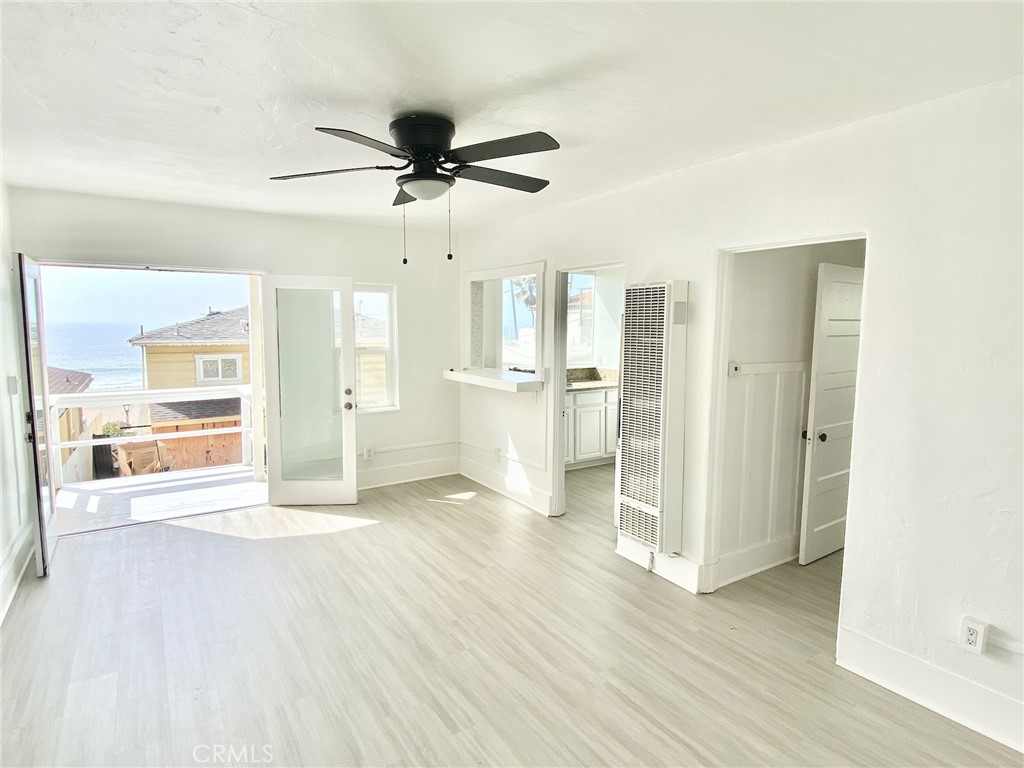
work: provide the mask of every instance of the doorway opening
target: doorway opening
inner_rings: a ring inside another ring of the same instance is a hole
[[[716,588],[794,560],[812,567],[819,589],[832,594],[838,611],[851,458],[866,240],[861,236],[847,239],[722,253],[714,412],[712,427],[711,502]]]
[[[556,275],[555,360],[554,381],[565,383],[555,390],[556,411],[561,416],[554,459],[555,498],[559,503],[559,512],[584,517],[614,538],[614,473],[619,421],[619,381],[625,278],[625,265],[614,264],[559,271]]]
[[[37,416],[48,425],[42,460],[48,471],[51,520],[47,526],[55,537],[267,504],[262,393],[262,338],[250,315],[251,298],[258,295],[259,277],[240,274],[41,264],[36,268],[40,297],[37,328],[31,339]]]

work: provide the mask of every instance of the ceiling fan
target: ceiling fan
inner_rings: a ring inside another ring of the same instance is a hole
[[[392,205],[398,206],[418,200],[429,200],[439,198],[460,178],[533,193],[538,192],[549,184],[547,180],[474,165],[472,163],[499,158],[558,149],[560,145],[545,132],[536,132],[480,143],[451,150],[451,142],[456,130],[453,122],[445,117],[431,114],[413,114],[397,118],[390,123],[389,130],[394,146],[348,130],[320,127],[316,130],[375,149],[405,162],[401,165],[383,165],[320,171],[274,177],[270,180],[285,180],[369,170],[413,171],[397,177],[399,191]]]

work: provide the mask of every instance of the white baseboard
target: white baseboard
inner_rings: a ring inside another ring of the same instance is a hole
[[[721,557],[713,569],[714,577],[707,591],[711,591],[747,577],[795,559],[799,552],[799,534],[794,534],[774,541],[767,542],[738,552],[730,553]]]
[[[837,644],[837,664],[850,671],[967,727],[1018,751],[1024,751],[1024,702],[1018,701],[915,657],[866,637],[854,631],[840,627]]]
[[[4,561],[0,578],[0,625],[6,617],[25,572],[33,560],[34,546],[33,525],[25,524],[22,528],[15,540],[8,550],[9,555]]]
[[[470,457],[463,451],[460,462],[460,473],[470,479],[518,502],[546,516],[550,516],[552,511],[552,498],[550,493],[523,482],[511,482],[506,474],[508,460],[504,459],[501,463],[495,462],[492,468]]]
[[[655,553],[653,573],[694,594],[700,592],[700,565],[681,556],[671,556],[667,554]],[[618,533],[615,553],[646,569],[649,565],[652,548],[630,537]]]
[[[377,447],[373,458],[368,460],[359,455],[357,462],[357,489],[363,490],[459,473],[459,443],[453,439],[433,441],[392,446]]]
[[[459,474],[460,465],[458,456],[448,456],[400,463],[382,467],[360,467],[358,471],[358,490],[366,490],[379,487],[455,474]]]
[[[605,456],[592,459],[578,461],[564,464],[565,471],[569,471],[603,465],[611,464],[615,464],[615,455],[611,456]]]

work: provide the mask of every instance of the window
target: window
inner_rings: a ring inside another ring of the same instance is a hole
[[[223,356],[211,355],[195,355],[196,365],[196,375],[197,383],[233,383],[242,381],[242,372],[241,355],[227,355]]]
[[[395,292],[393,286],[358,286],[354,292],[355,350],[357,404],[361,411],[398,410],[396,325],[395,318]]]

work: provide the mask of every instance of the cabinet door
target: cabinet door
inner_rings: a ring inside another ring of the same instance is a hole
[[[583,460],[601,457],[604,453],[605,405],[579,407],[575,408],[575,460]]]
[[[605,422],[604,451],[606,455],[615,455],[617,448],[618,424],[618,403],[605,406]]]

